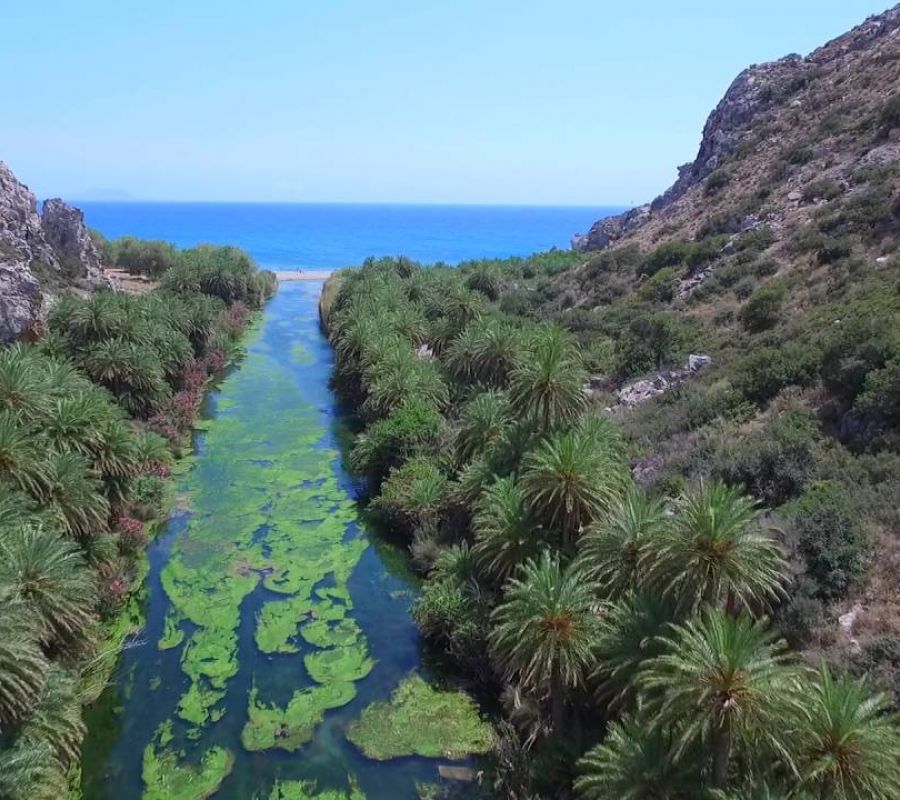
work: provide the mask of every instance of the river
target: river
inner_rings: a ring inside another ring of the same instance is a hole
[[[306,798],[308,789],[294,782],[313,780],[328,799],[413,800],[417,782],[436,783],[439,764],[471,765],[470,758],[454,761],[411,755],[380,761],[368,758],[347,738],[349,728],[372,702],[383,701],[413,672],[429,677],[421,662],[421,644],[409,611],[417,590],[402,553],[365,530],[354,501],[359,489],[341,465],[347,429],[328,387],[333,355],[317,324],[318,282],[283,284],[248,337],[246,356],[211,395],[191,466],[179,481],[176,510],[149,550],[145,627],[127,643],[114,682],[89,712],[82,783],[85,800],[193,800],[208,796],[230,800]]]

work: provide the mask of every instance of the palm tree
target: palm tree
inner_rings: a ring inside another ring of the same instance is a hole
[[[61,331],[70,338],[77,348],[82,348],[90,344],[102,341],[119,334],[127,322],[127,316],[117,298],[111,293],[101,293],[87,301],[70,295],[63,296],[54,308],[50,316],[51,329]]]
[[[759,529],[756,505],[752,499],[742,495],[738,489],[715,482],[684,497],[678,514],[659,546],[648,557],[648,577],[687,610],[698,610],[703,604],[726,605],[733,613],[742,608],[758,608],[782,595],[786,572],[785,560],[775,541]]]
[[[63,769],[78,761],[85,732],[81,711],[81,702],[77,681],[60,665],[52,664],[47,672],[47,678],[43,694],[23,727],[22,738],[32,746],[38,746],[42,743],[47,743]]]
[[[664,599],[647,591],[628,594],[605,608],[601,618],[601,632],[597,643],[596,667],[591,679],[599,684],[598,694],[606,707],[618,712],[636,707],[639,699],[639,687],[635,684],[644,664],[664,652],[663,636],[669,629],[674,619],[673,608]]]
[[[599,619],[595,613],[592,587],[574,567],[563,568],[558,558],[545,551],[538,560],[530,560],[522,566],[517,576],[507,583],[504,602],[495,609],[492,615],[491,647],[496,661],[509,680],[518,679],[528,690],[548,695],[551,703],[553,726],[558,735],[565,727],[565,688],[580,686],[594,663],[594,650],[600,630]]]
[[[521,489],[513,478],[501,478],[485,490],[478,502],[473,525],[476,539],[473,551],[482,572],[498,585],[502,585],[526,560],[537,556],[542,544],[542,535],[526,503]]]
[[[0,616],[0,733],[18,722],[31,711],[44,689],[48,664],[39,644],[40,630],[29,609],[20,602],[0,596],[4,611]]]
[[[35,611],[45,644],[53,644],[82,635],[91,618],[95,602],[95,586],[79,548],[50,531],[29,526],[22,526],[0,534],[0,595],[8,602],[18,601]]]
[[[108,417],[108,409],[94,393],[82,391],[55,398],[42,418],[42,429],[51,446],[59,451],[69,450],[88,456],[100,445],[101,437],[100,428]]]
[[[873,694],[865,682],[833,677],[827,667],[823,666],[816,681],[808,692],[803,714],[799,718],[803,785],[821,800],[889,800],[900,796],[900,718],[890,710],[890,705],[885,695]]]
[[[644,571],[647,553],[659,544],[666,531],[669,521],[661,501],[650,497],[633,486],[626,494],[615,503],[609,514],[595,524],[579,543],[579,560],[585,575],[596,582],[604,596],[611,598],[619,597],[625,592],[638,589],[644,585]]]
[[[789,659],[785,645],[762,623],[742,614],[736,617],[717,609],[707,609],[702,618],[695,618],[673,628],[663,642],[664,652],[646,664],[639,678],[639,685],[644,692],[653,730],[678,730],[674,753],[678,758],[695,744],[708,749],[713,788],[726,788],[735,745],[742,745],[763,750],[769,748],[782,755],[786,754],[783,740],[786,715],[796,711],[799,704],[798,690],[800,674]]]
[[[20,740],[7,748],[0,748],[0,796],[5,800],[56,800],[67,795],[69,788],[65,774],[59,766],[48,743],[33,743]]]
[[[616,452],[599,445],[593,438],[578,430],[549,435],[537,448],[526,456],[523,462],[522,484],[525,497],[539,518],[561,532],[563,547],[568,547],[593,522],[609,511],[618,498],[627,481],[627,473]]]
[[[613,725],[604,741],[588,752],[578,763],[579,775],[573,785],[580,800],[694,800],[703,794],[702,770],[694,757],[674,758],[674,736],[670,731],[650,730],[638,720],[627,719]]]
[[[712,791],[711,800],[816,800],[812,796],[804,792],[799,791],[794,788],[786,789],[775,787],[766,783],[754,783],[750,786],[733,791]]]
[[[70,453],[50,453],[46,463],[46,483],[37,497],[51,508],[63,532],[75,538],[88,539],[106,530],[110,511],[101,482],[83,457]]]
[[[586,374],[577,348],[568,336],[556,327],[543,327],[533,338],[530,348],[512,372],[510,378],[510,396],[516,412],[532,419],[545,431],[558,424],[576,418],[586,406],[586,396],[583,389],[586,379]]]
[[[90,348],[83,362],[83,367],[91,379],[108,388],[128,412],[137,416],[145,415],[157,407],[169,390],[158,354],[152,347],[119,338],[105,339]]]
[[[27,422],[32,422],[42,416],[46,409],[48,400],[47,393],[49,388],[41,366],[42,359],[37,359],[20,344],[4,350],[0,355],[0,412],[6,411]]]
[[[395,408],[413,398],[418,398],[430,403],[439,409],[445,407],[449,400],[448,388],[436,366],[432,362],[417,360],[410,349],[403,349],[392,352],[366,372],[369,394],[363,409],[368,416],[376,418],[386,416]]]
[[[477,453],[489,450],[504,434],[511,424],[509,402],[506,395],[491,390],[477,395],[463,406],[460,413],[460,423],[456,439],[457,456],[459,463],[466,463]]]
[[[0,416],[0,478],[4,478],[10,483],[35,496],[40,494],[48,479],[46,465],[41,459],[42,454],[36,451],[33,435],[20,425],[14,414],[9,411],[1,411]]]

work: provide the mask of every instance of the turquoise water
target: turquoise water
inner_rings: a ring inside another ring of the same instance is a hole
[[[387,205],[99,203],[87,202],[78,204],[84,209],[87,223],[111,238],[128,235],[169,241],[180,246],[192,246],[200,242],[237,245],[249,251],[265,268],[334,268],[358,264],[368,256],[403,255],[425,263],[441,261],[452,264],[475,258],[523,256],[555,247],[568,249],[573,234],[587,231],[595,220],[622,210],[616,207],[407,206]]]
[[[354,501],[358,489],[341,466],[346,429],[327,387],[333,356],[317,325],[318,283],[285,284],[266,307],[260,329],[251,335],[246,357],[211,397],[206,431],[198,436],[196,461],[181,482],[180,500],[165,532],[151,545],[146,627],[127,644],[113,685],[90,712],[82,775],[86,800],[182,799],[209,796],[231,800],[267,799],[276,780],[316,779],[319,789],[348,789],[353,778],[369,800],[414,800],[416,781],[437,782],[439,761],[415,756],[379,762],[366,759],[346,738],[347,728],[373,700],[386,700],[404,677],[423,669],[419,636],[408,613],[417,589],[401,555],[368,534]],[[286,747],[290,733],[281,725],[267,726],[273,740],[260,746],[247,738],[253,705],[284,709],[294,699],[308,706],[323,691],[337,690],[297,746]],[[224,766],[212,779],[212,792],[196,788],[202,780],[184,777],[211,753],[221,755]],[[333,676],[320,659],[348,656]],[[341,640],[331,638],[333,625],[341,625]],[[141,773],[161,766],[153,779]]]

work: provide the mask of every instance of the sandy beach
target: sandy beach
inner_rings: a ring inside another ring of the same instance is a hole
[[[300,271],[294,270],[277,270],[275,274],[279,282],[306,281],[323,281],[330,277],[334,270],[304,270]]]

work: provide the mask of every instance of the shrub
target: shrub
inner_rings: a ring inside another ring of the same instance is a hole
[[[798,542],[799,550],[805,561],[808,575],[816,584],[815,595],[826,602],[843,598],[863,573],[867,564],[870,546],[868,535],[862,525],[857,510],[853,509],[843,489],[836,482],[820,481],[812,484],[788,509],[788,515]]]
[[[751,352],[738,367],[738,374],[735,380],[736,386],[747,399],[757,403],[767,402],[785,387],[793,385],[807,386],[815,379],[820,358],[820,353],[816,348],[804,343],[789,343],[779,348],[764,347]]]
[[[807,202],[812,202],[816,200],[824,200],[829,201],[838,197],[844,192],[844,188],[841,183],[834,179],[830,178],[821,178],[812,181],[805,186],[803,190],[803,199]]]
[[[739,312],[739,319],[745,329],[751,332],[759,332],[771,328],[778,322],[782,306],[787,294],[786,287],[782,284],[770,284],[755,290]]]
[[[672,241],[662,245],[647,256],[638,266],[638,274],[652,276],[664,268],[679,266],[685,262],[691,251],[691,244],[683,241]]]
[[[762,225],[742,234],[735,244],[738,251],[742,251],[761,252],[769,248],[776,240],[775,235],[770,226]]]
[[[900,126],[900,92],[893,94],[886,102],[882,109],[879,118],[879,125],[882,136],[887,136],[895,128]]]
[[[165,482],[160,478],[151,474],[137,476],[132,482],[132,505],[135,516],[142,520],[152,520],[162,515],[165,505]]]
[[[870,373],[866,377],[864,390],[858,400],[857,407],[862,411],[875,414],[892,425],[896,426],[900,425],[900,356],[895,356],[881,368]]]
[[[385,514],[391,522],[411,535],[418,530],[432,530],[447,499],[448,485],[447,477],[431,457],[417,457],[392,470],[382,485],[380,494],[373,503],[373,507]]]
[[[768,507],[779,506],[802,491],[812,477],[814,464],[814,449],[818,428],[814,418],[806,411],[791,411],[770,422],[764,430],[753,433],[738,442],[730,442],[717,453],[714,472],[725,481],[732,484],[741,484]]]
[[[731,180],[731,176],[725,169],[717,169],[708,176],[705,182],[704,189],[704,196],[711,197],[720,193],[724,188],[728,186]]]
[[[673,299],[679,273],[671,266],[658,271],[638,289],[637,295],[641,300],[652,303],[669,302]]]
[[[655,369],[659,369],[682,354],[686,337],[683,324],[672,313],[660,312],[655,314],[638,316],[632,320],[624,337],[620,343],[619,372],[626,376],[635,375]]]
[[[162,241],[147,241],[128,236],[106,243],[104,250],[104,256],[115,266],[123,269],[132,274],[142,274],[151,277],[159,277],[177,263],[178,251],[174,246]]]
[[[785,154],[785,159],[789,164],[797,166],[808,163],[814,158],[815,154],[814,150],[810,145],[800,143],[790,148]]]
[[[377,485],[391,469],[422,450],[435,445],[444,429],[444,419],[431,404],[423,401],[411,401],[401,406],[386,418],[372,425],[358,437],[349,455],[349,463],[352,469],[369,477]]]

